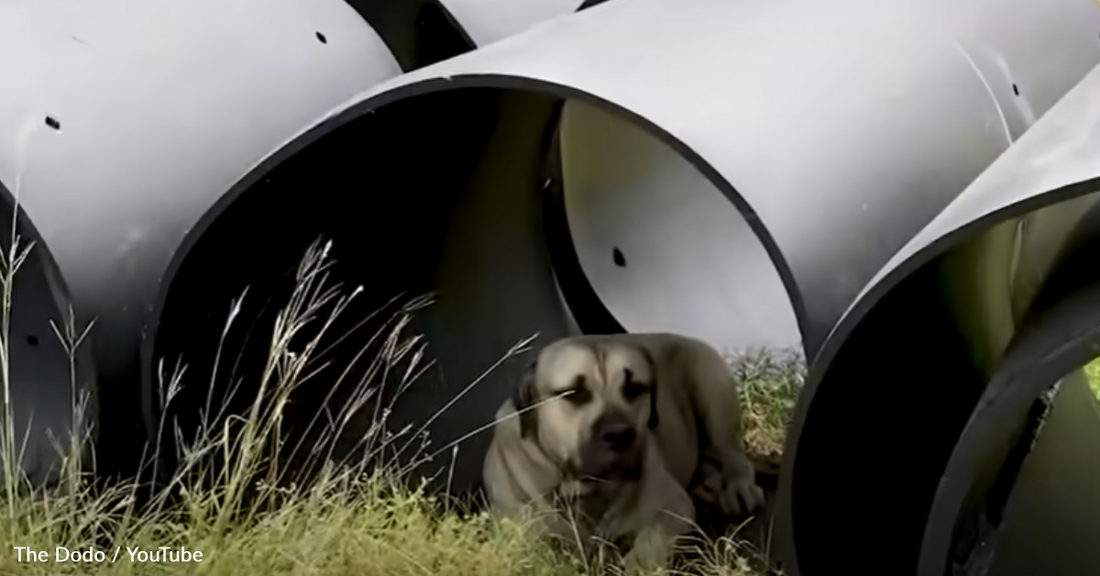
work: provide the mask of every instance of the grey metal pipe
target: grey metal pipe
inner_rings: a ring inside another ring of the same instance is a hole
[[[408,392],[395,415],[398,424],[424,422],[518,341],[538,331],[544,340],[575,331],[595,313],[626,329],[670,329],[703,335],[724,349],[797,340],[812,354],[875,272],[1001,153],[1027,122],[1020,99],[1040,115],[1046,100],[1032,101],[1027,90],[1065,92],[1095,61],[1096,5],[1084,0],[1044,4],[1046,24],[1014,39],[1031,50],[1062,54],[1056,73],[1040,73],[985,37],[963,14],[906,3],[853,0],[827,5],[801,0],[777,4],[696,0],[669,3],[661,0],[632,0],[602,4],[439,64],[412,72],[351,99],[261,163],[193,227],[167,272],[144,357],[146,376],[153,373],[154,360],[190,350],[192,359],[213,356],[200,342],[216,343],[225,317],[201,319],[203,310],[226,310],[247,284],[256,315],[266,298],[278,295],[306,245],[322,232],[334,240],[342,280],[367,287],[362,314],[397,295],[436,290],[441,299],[420,317],[440,370]],[[437,448],[490,420],[518,367],[510,363],[464,394],[429,430]],[[465,443],[452,471],[455,490],[476,484],[486,436]],[[231,267],[214,286],[202,282],[211,272]],[[370,194],[371,211],[354,209],[362,194]],[[254,226],[248,238],[238,232],[246,219]]]
[[[30,313],[32,327],[17,327],[21,339],[14,352],[17,413],[34,419],[28,472],[35,476],[57,458],[43,425],[61,437],[69,408],[69,376],[46,323],[61,320],[69,293],[80,328],[96,321],[85,347],[95,357],[95,381],[81,376],[79,384],[97,384],[100,415],[88,414],[107,450],[100,450],[97,461],[106,470],[137,459],[144,437],[138,373],[140,344],[154,296],[161,288],[161,274],[195,220],[248,168],[318,115],[358,92],[401,71],[376,33],[343,2],[254,1],[136,2],[113,0],[88,4],[48,0],[16,0],[0,5],[0,74],[6,79],[0,103],[0,179],[32,222],[38,255],[21,273],[29,285],[47,285],[25,306],[16,301],[17,320]],[[26,351],[31,334],[41,344]]]
[[[156,402],[156,382],[138,375],[141,341],[167,265],[190,228],[248,168],[337,103],[384,79],[473,49],[473,42],[445,5],[437,1],[394,2],[373,0],[304,3],[296,0],[169,3],[114,0],[87,6],[17,0],[0,6],[0,68],[7,80],[0,105],[0,179],[9,191],[18,185],[21,207],[36,223],[21,232],[36,241],[38,254],[23,269],[21,281],[34,285],[46,284],[43,270],[56,268],[53,292],[35,289],[44,299],[17,312],[15,330],[40,344],[30,353],[17,344],[14,381],[19,428],[34,413],[27,470],[38,478],[56,454],[45,430],[60,434],[70,410],[68,361],[28,359],[57,354],[45,322],[61,318],[69,290],[81,325],[96,323],[86,347],[97,363],[80,362],[80,381],[97,390],[103,415],[87,414],[101,434],[100,470],[132,467],[144,444],[140,383],[145,383],[144,402]],[[495,16],[459,2],[462,23],[503,36],[570,7],[555,0],[540,0],[509,11],[512,17],[492,27]]]
[[[1098,421],[1095,402],[1074,370],[1095,353],[1095,269],[1096,215],[1100,172],[1100,70],[1095,69],[1073,89],[885,265],[840,320],[814,364],[792,424],[781,487],[785,508],[779,515],[778,538],[786,544],[788,567],[797,562],[797,574],[817,574],[834,564],[837,549],[859,530],[865,564],[851,566],[849,571],[870,574],[885,566],[902,573],[950,574],[957,563],[997,576],[1031,573],[1056,567],[1062,573],[1092,573],[1096,566],[1095,547],[1074,529],[1094,526],[1099,516],[1093,486],[1076,466],[1093,456]],[[851,477],[837,473],[838,459],[856,441],[861,455],[870,453],[868,482],[855,484]],[[1061,392],[1044,404],[1036,400],[1067,374]],[[892,371],[868,361],[873,358],[892,363]],[[843,507],[845,491],[859,500]]]

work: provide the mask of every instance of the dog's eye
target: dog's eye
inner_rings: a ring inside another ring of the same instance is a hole
[[[583,376],[578,376],[574,382],[571,388],[563,392],[565,399],[576,405],[581,405],[587,403],[591,398],[591,392],[587,387]]]
[[[634,382],[627,382],[623,387],[623,396],[628,400],[634,400],[647,392],[648,390],[647,386]]]
[[[591,398],[591,394],[587,388],[575,388],[565,394],[564,398],[576,405],[582,405],[588,402]]]

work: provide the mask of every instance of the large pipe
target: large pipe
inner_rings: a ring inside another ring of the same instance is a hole
[[[1092,540],[1100,518],[1094,461],[1100,423],[1095,401],[1076,369],[1098,353],[1096,280],[1097,203],[1100,179],[1100,68],[1096,68],[885,265],[845,314],[813,365],[791,427],[781,488],[787,508],[780,516],[780,537],[790,545],[787,567],[796,566],[798,574],[819,574],[835,566],[837,550],[859,531],[861,562],[847,565],[848,572],[871,575],[890,565],[892,572],[930,576],[973,572],[1001,576],[1043,573],[1086,574],[1095,572],[1098,560]],[[868,459],[857,480],[837,463],[850,451]]]
[[[424,422],[517,342],[537,332],[545,339],[583,330],[674,330],[703,336],[724,349],[799,342],[812,356],[843,312],[877,270],[1001,153],[1028,122],[1015,98],[1067,89],[1094,63],[1096,6],[1084,0],[1045,4],[1048,24],[1016,39],[1035,50],[1053,35],[1060,41],[1043,49],[1063,55],[1056,72],[1041,76],[987,43],[962,19],[904,2],[771,3],[684,0],[671,5],[661,0],[631,0],[602,4],[384,84],[349,101],[259,164],[192,228],[166,275],[144,357],[145,390],[151,390],[155,360],[186,351],[206,375],[226,317],[203,318],[203,310],[226,310],[247,284],[255,316],[268,296],[278,294],[308,243],[322,233],[333,239],[342,280],[368,289],[359,309],[364,314],[397,294],[437,290],[440,300],[420,317],[440,370],[412,389],[397,408],[396,423]],[[428,429],[437,447],[489,421],[519,366],[507,364],[461,398]],[[457,490],[476,485],[487,436],[465,443],[452,472]],[[205,282],[216,269],[220,282]]]
[[[1017,328],[946,463],[925,525],[918,574],[929,576],[950,573],[956,565],[986,564],[993,576],[1036,574],[1057,565],[1061,574],[1092,574],[1100,563],[1091,535],[1100,530],[1100,502],[1096,497],[1097,468],[1094,463],[1100,440],[1100,417],[1095,396],[1080,369],[1100,352],[1100,280],[1093,265],[1100,235],[1099,205],[1100,163],[1095,157],[1100,143],[1100,67],[1035,127],[1035,133],[990,168],[991,175],[976,183],[974,194],[989,197],[1013,195],[1013,206],[1001,208],[996,219],[1002,221],[1021,213],[1030,226],[1021,231],[1025,254],[1017,276],[1029,278],[1023,290],[1011,286]]]
[[[483,27],[497,37],[520,31],[542,19],[577,8],[578,3],[544,0],[510,8],[508,19],[460,0],[305,2],[298,0],[166,3],[111,0],[90,4],[17,0],[0,6],[0,67],[6,80],[0,103],[0,188],[15,194],[36,225],[21,217],[21,238],[37,242],[35,252],[20,272],[20,302],[14,321],[14,389],[18,429],[32,423],[25,469],[39,480],[57,460],[47,429],[64,438],[70,407],[68,358],[38,359],[58,355],[48,321],[61,321],[70,293],[81,327],[96,319],[77,380],[97,394],[103,417],[93,408],[86,416],[100,434],[100,470],[131,467],[140,455],[144,440],[138,370],[141,341],[164,273],[181,240],[196,222],[246,170],[330,108],[383,79],[469,51],[476,45],[462,26],[467,25],[485,42]],[[457,21],[447,6],[460,10]]]
[[[96,459],[103,470],[136,463],[144,436],[137,372],[141,337],[165,268],[192,225],[244,172],[314,118],[350,96],[401,72],[396,62],[373,29],[342,2],[304,2],[297,0],[255,0],[174,2],[110,0],[74,3],[61,0],[14,0],[0,5],[0,69],[5,80],[0,101],[0,179],[9,196],[17,192],[21,208],[34,224],[21,232],[36,241],[35,256],[20,273],[23,283],[51,288],[26,289],[15,303],[18,342],[13,339],[17,415],[34,419],[27,473],[39,480],[58,459],[45,427],[64,437],[70,402],[68,367],[46,323],[63,319],[69,293],[81,328],[95,321],[84,349],[94,354],[96,382],[82,376],[79,384],[97,384],[100,416],[88,414],[103,446]]]

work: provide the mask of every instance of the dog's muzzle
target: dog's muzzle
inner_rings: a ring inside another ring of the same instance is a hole
[[[582,452],[579,472],[584,475],[600,478],[608,478],[631,475],[639,465],[641,450],[641,443],[637,428],[625,415],[615,414],[606,414],[595,423],[591,432],[590,440]]]

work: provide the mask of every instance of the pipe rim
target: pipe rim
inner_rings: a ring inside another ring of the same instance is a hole
[[[937,489],[922,541],[918,569],[919,576],[941,576],[946,573],[959,523],[965,520],[963,507],[968,496],[990,486],[979,486],[978,474],[983,465],[995,465],[999,477],[1007,463],[984,449],[991,444],[1003,444],[1010,440],[1034,401],[1058,382],[1096,356],[1100,341],[1100,317],[1094,306],[1082,306],[1100,301],[1100,281],[1066,296],[1047,309],[1036,311],[1032,324],[1021,330],[1005,354],[1005,363],[988,385],[954,449]],[[1050,339],[1048,335],[1068,334],[1067,339]],[[1083,309],[1092,315],[1072,314]]]

